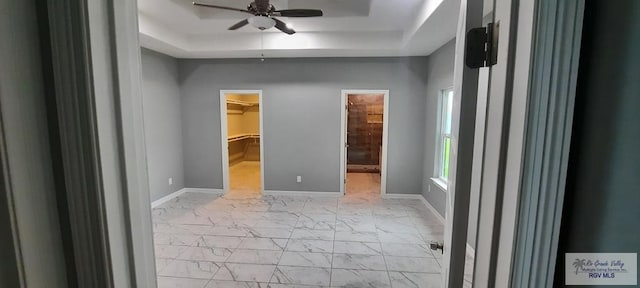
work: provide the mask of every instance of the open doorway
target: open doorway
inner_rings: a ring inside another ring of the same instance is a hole
[[[354,195],[366,197],[378,197],[382,194],[386,194],[386,165],[388,98],[389,90],[343,90],[341,102],[344,106],[341,125],[342,129],[342,138],[341,142],[343,146],[341,158],[341,170],[342,184],[341,191],[346,195]]]
[[[263,164],[262,117],[262,92],[251,90],[224,90],[220,92],[222,154],[223,178],[223,188],[225,193],[241,196],[259,196],[263,188]]]

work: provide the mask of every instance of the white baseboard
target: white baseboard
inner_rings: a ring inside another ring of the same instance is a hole
[[[322,197],[339,197],[344,195],[340,192],[327,192],[305,191],[287,191],[269,190],[265,190],[264,192],[263,190],[263,195],[280,196],[299,196]]]
[[[420,198],[423,203],[436,217],[444,226],[445,223],[445,218],[426,200],[423,195],[419,195],[423,197]]]
[[[201,188],[183,188],[187,191],[186,192],[195,193],[199,193],[218,194],[224,194],[224,190],[222,189]]]
[[[223,190],[221,189],[196,188],[182,188],[182,189],[167,195],[159,199],[152,202],[151,205],[152,208],[158,207],[158,206],[167,202],[185,193],[200,193],[219,194],[223,194]]]
[[[419,199],[423,198],[422,195],[418,194],[383,194],[380,196],[384,199]]]
[[[158,207],[158,206],[167,202],[185,193],[186,191],[187,193],[186,188],[183,188],[179,190],[169,194],[159,199],[152,202],[151,205],[152,208]]]

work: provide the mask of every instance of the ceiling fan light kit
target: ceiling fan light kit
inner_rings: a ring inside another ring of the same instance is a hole
[[[265,30],[274,27],[282,32],[291,35],[296,33],[292,26],[274,17],[274,16],[285,17],[318,17],[323,16],[323,12],[321,10],[313,9],[292,9],[278,10],[267,0],[256,0],[249,4],[246,10],[242,9],[222,6],[206,3],[192,2],[193,5],[198,6],[233,11],[254,15],[229,27],[229,30],[236,30],[249,24],[261,30]]]
[[[248,21],[251,25],[260,30],[264,30],[269,29],[275,26],[277,22],[273,19],[269,17],[265,16],[254,16],[249,18],[248,17]]]

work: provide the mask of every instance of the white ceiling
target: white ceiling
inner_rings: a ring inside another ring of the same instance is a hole
[[[270,0],[277,9],[294,9],[299,8],[322,9],[326,16],[313,18],[279,18],[285,22],[292,24],[297,33],[293,35],[284,34],[273,28],[262,32],[249,25],[235,31],[227,31],[228,27],[245,18],[246,14],[236,12],[191,6],[191,0],[138,0],[140,38],[141,46],[180,58],[257,58],[264,51],[265,57],[320,57],[409,56],[428,55],[450,40],[455,36],[460,0]],[[251,0],[200,0],[212,4],[245,9]]]

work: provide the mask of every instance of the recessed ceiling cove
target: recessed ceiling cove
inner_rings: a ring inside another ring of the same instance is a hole
[[[283,33],[274,27],[261,31],[250,24],[231,31],[227,28],[252,15],[240,12],[194,6],[191,0],[138,0],[140,40],[143,47],[180,58],[258,58],[263,52],[266,57],[343,57],[410,56],[427,55],[455,37],[459,4],[458,0],[268,0],[277,10],[296,9],[321,9],[324,16],[304,18],[276,16],[297,32],[291,35]],[[198,2],[246,10],[252,0],[199,0]]]

